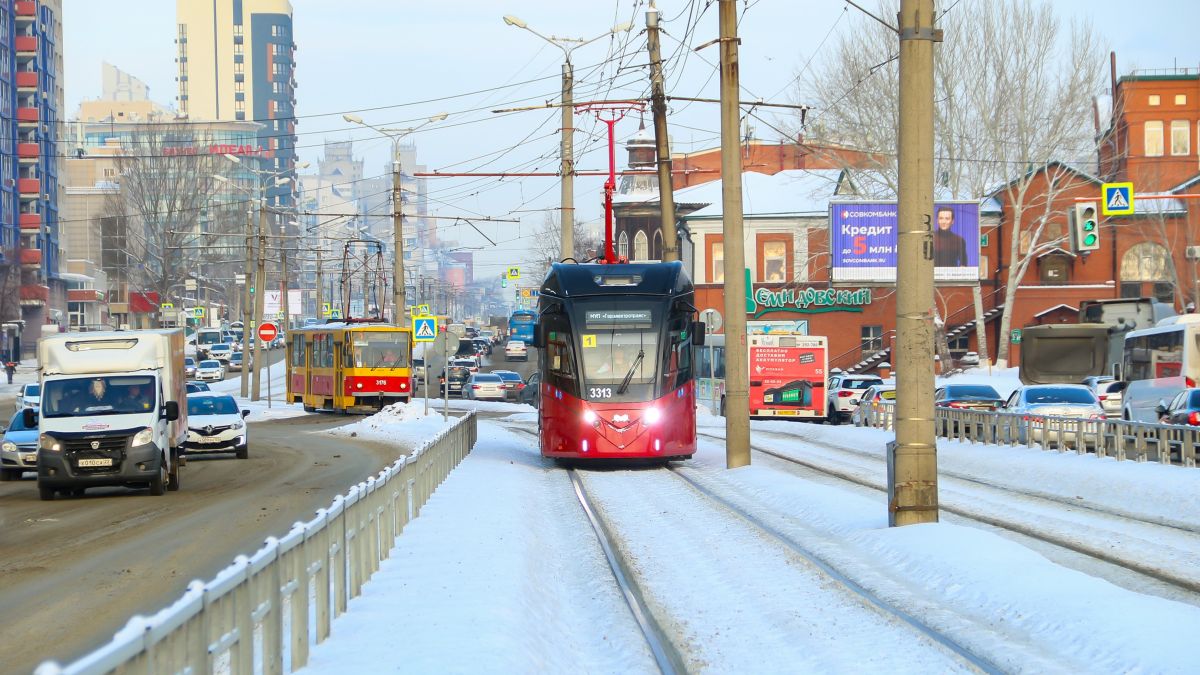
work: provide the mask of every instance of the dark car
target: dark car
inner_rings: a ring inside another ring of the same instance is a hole
[[[518,394],[518,402],[538,407],[540,403],[540,372],[534,372],[526,379],[524,387]]]
[[[489,356],[492,352],[492,346],[490,341],[485,338],[474,338],[473,342],[476,346],[476,352]]]
[[[207,383],[198,381],[186,381],[186,393],[188,394],[202,392],[207,392],[211,390]]]
[[[439,381],[442,385],[443,395],[448,398],[452,396],[462,397],[464,385],[469,379],[471,375],[469,368],[462,366],[450,366],[445,376],[439,376]]]
[[[520,394],[526,385],[521,375],[515,371],[505,370],[496,370],[492,372],[499,376],[504,380],[506,391],[506,400],[519,400]]]
[[[1191,388],[1184,390],[1178,394],[1169,402],[1158,407],[1160,421],[1170,424],[1181,425],[1200,426],[1200,388]]]
[[[994,410],[1003,405],[1005,399],[992,386],[984,384],[950,384],[935,390],[935,405],[941,407],[975,410]]]

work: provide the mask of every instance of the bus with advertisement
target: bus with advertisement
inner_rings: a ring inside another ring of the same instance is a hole
[[[376,323],[339,323],[312,326],[288,331],[287,347],[288,351],[287,402],[300,402],[308,412],[320,409],[342,412],[373,413],[392,403],[409,401],[412,394],[412,337],[410,328]]]
[[[827,417],[826,396],[828,377],[828,339],[824,336],[810,336],[799,333],[778,331],[760,332],[760,327],[750,326],[747,342],[749,373],[749,404],[751,417],[790,418],[821,422]],[[705,346],[695,348],[697,400],[709,406],[715,414],[725,415],[725,335],[707,336]]]

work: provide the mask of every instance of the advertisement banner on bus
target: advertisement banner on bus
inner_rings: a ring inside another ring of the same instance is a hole
[[[821,418],[825,417],[827,372],[827,340],[822,336],[767,334],[760,335],[750,334],[749,339],[749,402],[751,416],[777,416],[807,418]]]
[[[896,283],[898,222],[897,203],[893,202],[830,202],[830,225],[831,279],[834,283],[875,284],[889,285]],[[979,279],[980,251],[979,203],[975,202],[947,201],[936,202],[927,226],[933,236],[934,275],[936,283],[948,285],[977,283]]]

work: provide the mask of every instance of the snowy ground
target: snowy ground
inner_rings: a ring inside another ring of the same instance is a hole
[[[505,420],[481,423],[478,445],[399,538],[393,555],[334,625],[333,638],[314,648],[309,672],[561,672],[650,672],[655,670],[561,470],[538,456],[535,437],[511,428],[535,429],[535,415],[510,405]],[[1057,563],[987,528],[947,523],[888,529],[883,497],[860,488],[809,478],[757,453],[752,466],[726,471],[723,442],[702,436],[699,453],[681,471],[801,544],[846,576],[928,623],[1007,672],[1195,672],[1196,657],[1189,636],[1200,630],[1200,608],[1120,586]],[[661,468],[584,471],[584,478],[633,563],[654,612],[663,619],[693,670],[715,672],[941,672],[962,668],[947,652],[847,595],[789,551],[767,540]],[[1146,536],[1148,525],[1097,512],[1108,509],[1154,522],[1191,527],[1200,502],[1200,471],[1035,450],[941,441],[939,455],[946,499],[978,503],[983,490],[997,513],[1024,511],[1031,522],[1075,531],[1101,548],[1137,552],[1187,573],[1200,567],[1200,548],[1194,533]],[[754,423],[754,444],[879,478],[886,431],[778,422]],[[363,419],[361,433],[432,435],[436,427],[413,410],[400,408],[387,419]],[[702,416],[701,433],[723,436],[723,419]],[[1042,503],[1006,491],[1028,490],[1063,507],[1058,514]],[[991,382],[1000,390],[1004,381],[968,373],[955,379]]]

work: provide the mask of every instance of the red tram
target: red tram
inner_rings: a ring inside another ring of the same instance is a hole
[[[687,459],[696,451],[695,389],[692,348],[703,343],[704,324],[692,320],[695,314],[693,285],[679,262],[635,264],[554,264],[540,289],[539,316],[534,337],[541,377],[539,420],[541,455],[556,458],[620,458]]]

